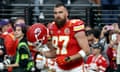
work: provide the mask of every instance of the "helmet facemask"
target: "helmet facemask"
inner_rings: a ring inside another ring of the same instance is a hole
[[[42,37],[42,39],[38,39],[38,38],[35,34],[35,37],[37,41],[32,44],[38,49],[43,45],[43,41],[45,40],[45,36]]]

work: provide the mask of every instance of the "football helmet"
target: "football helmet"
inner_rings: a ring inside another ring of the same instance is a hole
[[[45,25],[40,23],[36,23],[34,24],[28,28],[27,34],[26,37],[27,35],[28,44],[36,47],[40,47],[42,45],[47,43],[48,37],[47,39],[48,32],[47,27],[43,26]]]

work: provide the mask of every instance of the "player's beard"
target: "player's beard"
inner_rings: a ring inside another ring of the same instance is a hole
[[[58,28],[60,28],[64,26],[66,22],[66,19],[62,19],[64,20],[55,20],[55,22]]]

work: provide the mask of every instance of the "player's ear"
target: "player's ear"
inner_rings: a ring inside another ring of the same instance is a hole
[[[66,15],[68,18],[68,11],[66,11]]]
[[[67,17],[68,17],[68,11],[66,7],[64,10]]]

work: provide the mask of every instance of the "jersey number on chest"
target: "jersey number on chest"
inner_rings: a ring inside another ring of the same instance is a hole
[[[69,36],[53,36],[52,41],[53,46],[56,48],[57,48],[57,54],[67,54],[67,47],[69,40]],[[59,43],[62,42],[61,46],[59,46]],[[60,47],[61,47],[61,48],[60,49]]]

